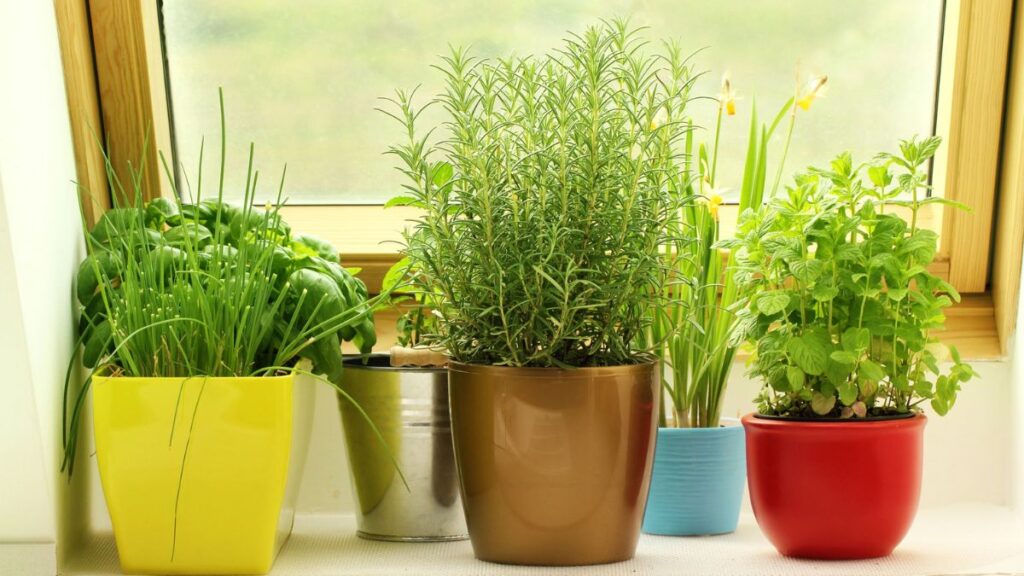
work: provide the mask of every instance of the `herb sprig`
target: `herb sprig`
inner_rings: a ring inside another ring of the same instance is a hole
[[[749,304],[740,321],[741,331],[756,347],[750,371],[766,383],[758,399],[761,414],[792,416],[860,417],[909,413],[928,401],[937,414],[944,415],[954,406],[961,385],[977,375],[953,347],[944,347],[932,332],[945,326],[944,310],[960,298],[953,286],[928,270],[937,252],[937,233],[920,226],[919,211],[928,204],[943,203],[962,208],[959,204],[922,193],[928,188],[926,166],[941,142],[938,137],[902,141],[899,154],[882,154],[866,164],[855,164],[849,152],[839,155],[828,168],[813,168],[798,177],[785,196],[773,200],[766,208],[745,213],[734,243],[739,270],[735,273]],[[950,359],[948,370],[941,364]],[[906,221],[898,211],[910,215]]]
[[[646,359],[657,344],[643,341],[654,308],[664,299],[674,262],[666,262],[662,247],[690,242],[691,230],[670,234],[673,218],[688,200],[681,159],[687,127],[683,120],[694,76],[677,48],[649,54],[648,45],[626,22],[614,20],[569,37],[559,49],[544,57],[514,57],[492,61],[475,59],[465,50],[455,48],[439,67],[447,86],[434,102],[448,115],[435,142],[433,130],[422,133],[416,123],[423,108],[414,107],[412,93],[400,92],[386,111],[406,128],[407,141],[391,148],[408,178],[407,195],[392,202],[416,206],[425,210],[406,237],[405,254],[433,292],[440,318],[436,340],[456,361],[509,366],[572,367],[630,364]]]

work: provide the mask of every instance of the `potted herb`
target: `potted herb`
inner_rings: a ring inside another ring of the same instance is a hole
[[[81,336],[84,364],[92,371],[77,395],[65,389],[64,468],[70,476],[75,465],[84,399],[92,389],[96,455],[123,571],[134,573],[250,574],[267,572],[290,531],[293,509],[308,440],[312,398],[295,383],[295,374],[310,374],[296,364],[302,359],[312,360],[314,370],[338,384],[341,373],[340,340],[356,340],[367,351],[373,340],[372,322],[367,324],[372,305],[356,280],[336,262],[336,252],[319,254],[317,242],[293,236],[276,209],[260,210],[252,207],[257,174],[249,174],[242,208],[223,203],[223,143],[220,185],[216,200],[202,200],[202,185],[197,186],[195,203],[159,199],[142,206],[141,178],[136,174],[127,188],[109,172],[117,206],[104,214],[86,237],[89,254],[79,269],[76,291],[82,307]]]
[[[390,306],[410,306],[398,321],[398,345],[390,353],[347,357],[344,362],[343,389],[346,395],[338,394],[353,490],[357,497],[357,534],[366,539],[397,541],[446,541],[467,539],[465,520],[458,491],[449,414],[447,356],[423,345],[424,330],[430,330],[434,318],[429,312],[427,298],[408,267],[408,261],[404,259],[394,265],[385,277],[383,287],[388,293],[400,288],[404,293],[391,298]],[[406,481],[404,486],[400,480],[388,453],[394,455]],[[387,442],[381,446],[378,434]]]
[[[764,381],[756,415],[744,416],[748,454],[749,487],[755,514],[764,533],[783,555],[831,559],[887,556],[905,535],[915,515],[920,490],[925,403],[942,416],[953,407],[961,384],[976,375],[952,347],[947,350],[931,333],[944,325],[943,310],[959,297],[953,287],[927,270],[936,255],[937,234],[919,226],[919,208],[944,199],[921,196],[927,185],[927,164],[941,141],[936,137],[901,142],[900,154],[883,154],[867,164],[855,164],[848,153],[837,157],[828,169],[812,169],[764,209],[746,214],[734,245],[740,270],[736,275],[748,305],[739,323],[755,349],[750,372]]]
[[[652,326],[656,341],[666,342],[660,351],[662,370],[669,369],[669,377],[662,377],[672,414],[662,414],[647,510],[643,526],[645,532],[664,535],[701,535],[730,533],[736,530],[746,480],[744,436],[738,419],[721,419],[722,403],[738,345],[733,333],[737,322],[738,297],[734,258],[724,264],[719,245],[720,224],[718,214],[721,201],[717,163],[723,116],[735,115],[735,95],[728,77],[723,77],[711,153],[702,143],[694,156],[691,135],[687,135],[684,165],[689,181],[702,200],[682,209],[673,227],[695,231],[697,241],[683,246],[668,288],[669,298]],[[825,77],[813,78],[781,107],[770,126],[759,124],[756,106],[752,108],[749,140],[739,199],[739,214],[761,206],[765,195],[768,145],[783,119],[788,115],[789,125],[777,173],[781,175],[798,111],[808,109],[825,87]]]
[[[514,564],[581,565],[620,561],[633,557],[643,516],[657,427],[660,382],[651,348],[639,344],[650,322],[650,310],[664,300],[663,247],[667,242],[668,224],[678,210],[685,177],[677,162],[687,127],[666,117],[682,118],[690,77],[677,51],[655,55],[625,23],[614,21],[572,36],[548,56],[481,60],[455,49],[441,65],[447,86],[438,99],[447,117],[437,144],[414,126],[420,111],[400,92],[393,115],[407,128],[408,140],[393,149],[409,178],[409,201],[424,210],[406,239],[405,253],[437,298],[437,343],[449,353],[450,400],[454,446],[467,524],[475,555],[482,560]]]

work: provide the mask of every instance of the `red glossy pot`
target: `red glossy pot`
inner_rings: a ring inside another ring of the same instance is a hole
[[[888,556],[909,530],[917,510],[920,491],[925,415],[899,419],[854,421],[802,421],[759,418],[751,414],[742,418],[746,436],[749,491],[756,519],[762,531],[782,555],[795,557],[823,559],[857,559]]]

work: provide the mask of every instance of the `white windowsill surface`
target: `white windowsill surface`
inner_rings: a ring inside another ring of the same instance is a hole
[[[474,576],[514,574],[661,575],[788,575],[919,575],[928,576],[1002,574],[1024,574],[1024,524],[1007,508],[980,505],[958,505],[921,511],[910,534],[891,557],[876,560],[833,562],[805,561],[780,557],[762,536],[752,516],[743,516],[738,531],[732,535],[692,538],[643,536],[633,561],[595,567],[557,568],[503,566],[474,560],[469,542],[414,544],[374,542],[359,539],[354,535],[355,522],[351,516],[299,515],[291,538],[279,555],[271,576],[417,575]],[[76,555],[61,573],[79,576],[103,576],[120,573],[112,535],[99,535]]]

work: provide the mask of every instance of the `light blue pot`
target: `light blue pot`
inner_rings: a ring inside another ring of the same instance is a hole
[[[642,531],[652,534],[681,536],[723,534],[736,530],[746,477],[745,440],[743,427],[732,421],[723,420],[724,426],[717,428],[659,428],[652,477]]]

